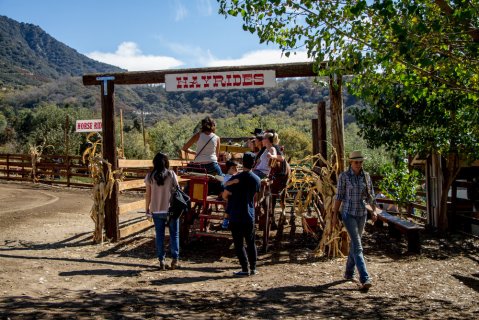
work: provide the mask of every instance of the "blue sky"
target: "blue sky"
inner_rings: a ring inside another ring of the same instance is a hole
[[[216,0],[40,0],[0,0],[0,14],[21,22],[31,23],[39,26],[53,37],[78,51],[96,60],[116,65],[131,71],[197,67],[262,64],[284,62],[308,61],[305,52],[301,52],[288,58],[281,56],[281,52],[276,45],[260,44],[257,36],[243,31],[241,19],[230,17],[226,18],[218,14],[218,4]]]

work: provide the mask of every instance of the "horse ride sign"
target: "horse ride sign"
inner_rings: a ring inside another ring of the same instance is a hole
[[[165,87],[166,91],[195,91],[227,89],[269,88],[276,87],[276,77],[275,70],[253,70],[251,71],[212,72],[184,74],[165,74]]]
[[[102,120],[100,119],[95,119],[91,120],[77,120],[76,123],[76,132],[97,132],[102,131]]]

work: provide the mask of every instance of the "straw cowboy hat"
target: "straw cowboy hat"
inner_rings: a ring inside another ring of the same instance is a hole
[[[355,150],[357,151],[352,151],[349,155],[349,160],[352,161],[364,161],[366,159],[363,155],[361,151]]]

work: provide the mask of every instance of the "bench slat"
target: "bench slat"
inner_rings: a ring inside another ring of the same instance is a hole
[[[379,214],[378,215],[378,219],[379,219],[385,222],[394,224],[406,230],[422,230],[425,228],[410,221],[405,220],[400,218],[401,217],[395,216],[390,214],[385,211],[383,211]]]

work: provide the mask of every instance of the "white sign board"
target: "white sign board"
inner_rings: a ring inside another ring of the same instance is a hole
[[[77,120],[76,123],[76,132],[93,132],[102,131],[102,120],[100,119],[96,119],[92,120]]]
[[[262,88],[271,88],[276,86],[276,81],[275,70],[254,70],[250,71],[213,72],[200,73],[182,74],[165,74],[165,85],[166,91],[194,91],[215,90],[224,89],[222,90],[235,89]]]

